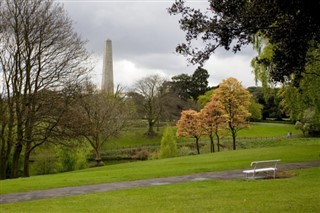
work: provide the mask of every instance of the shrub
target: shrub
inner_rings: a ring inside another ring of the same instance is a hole
[[[35,172],[37,175],[41,175],[48,174],[56,173],[60,170],[61,166],[59,163],[58,158],[58,157],[55,151],[55,147],[45,146],[38,150],[40,151],[34,156],[34,160],[33,167],[35,168]]]
[[[161,145],[160,149],[159,158],[166,158],[173,157],[177,156],[178,151],[177,149],[176,140],[173,129],[172,127],[167,126],[164,131],[161,141]]]
[[[74,152],[70,149],[66,148],[62,148],[59,153],[59,158],[62,166],[61,171],[61,172],[72,171],[76,169],[76,165],[77,157],[76,153]]]
[[[186,146],[183,146],[179,148],[179,155],[181,156],[194,155],[197,154],[193,151],[192,150],[190,147]]]
[[[146,149],[140,149],[142,150],[138,150],[133,157],[134,159],[139,160],[146,160],[148,159],[150,154],[148,150]]]
[[[61,165],[61,170],[62,172],[69,171],[86,168],[88,167],[87,159],[89,154],[90,154],[91,148],[88,144],[84,143],[83,144],[72,146],[71,148],[69,147],[60,146],[59,152],[59,158]]]

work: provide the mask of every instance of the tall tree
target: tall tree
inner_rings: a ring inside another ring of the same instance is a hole
[[[201,114],[197,112],[194,110],[186,110],[182,111],[181,116],[178,122],[177,123],[177,131],[176,133],[177,137],[194,137],[195,139],[197,149],[197,153],[200,154],[199,141],[200,138],[204,131],[202,124],[202,119]]]
[[[274,53],[272,60],[274,67],[270,73],[273,80],[279,82],[284,82],[290,79],[296,87],[305,71],[306,57],[307,52],[310,47],[310,41],[320,42],[320,23],[318,20],[318,12],[320,8],[320,2],[309,0],[298,0],[294,1],[288,0],[279,1],[275,0],[246,0],[238,1],[228,0],[224,1],[218,0],[209,0],[208,10],[204,11],[186,6],[184,0],[178,0],[167,10],[174,15],[181,14],[180,24],[180,28],[186,32],[186,42],[177,46],[176,51],[184,55],[189,56],[192,63],[198,63],[203,64],[217,48],[223,47],[227,50],[231,49],[235,52],[240,51],[243,46],[253,42],[253,35],[260,33],[265,36],[274,47]],[[192,40],[200,39],[204,42],[204,47],[193,47]]]
[[[190,91],[190,95],[193,99],[194,100],[198,100],[198,96],[206,94],[204,93],[210,90],[210,89],[208,85],[208,80],[209,76],[208,71],[200,67],[198,67],[194,72],[191,79],[191,85],[189,85]]]
[[[231,133],[233,141],[233,149],[236,150],[236,140],[237,132],[242,129],[248,127],[247,118],[251,115],[248,111],[250,104],[250,100],[251,96],[249,92],[245,89],[237,79],[230,77],[230,78],[223,80],[218,89],[215,90],[215,98],[220,101],[224,108],[225,114],[227,120],[228,128]]]
[[[180,98],[186,100],[190,98],[190,85],[192,81],[192,77],[187,74],[179,74],[181,75],[174,76],[172,77],[171,86],[171,90]]]
[[[73,31],[72,22],[68,17],[62,6],[53,2],[52,0],[4,0],[0,5],[0,59],[1,69],[4,80],[4,86],[1,93],[7,101],[4,102],[13,108],[8,111],[10,119],[14,119],[14,128],[10,127],[12,121],[6,130],[7,134],[7,142],[12,141],[14,149],[11,154],[12,158],[11,177],[18,177],[19,164],[21,155],[24,149],[24,176],[29,176],[29,157],[32,150],[47,141],[50,137],[55,125],[57,124],[47,123],[48,117],[39,116],[44,101],[52,101],[40,95],[41,91],[50,90],[60,91],[68,82],[77,82],[85,75],[88,70],[86,66],[88,60],[88,56],[85,46],[85,42]]]
[[[200,67],[198,67],[191,76],[186,74],[182,74],[175,76],[172,77],[171,86],[171,90],[175,92],[180,98],[185,100],[192,99],[197,102],[199,96],[210,90],[210,88],[208,85],[208,80],[209,76],[208,71]]]

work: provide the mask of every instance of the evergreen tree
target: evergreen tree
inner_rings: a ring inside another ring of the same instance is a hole
[[[176,142],[175,136],[172,127],[168,126],[167,126],[164,131],[164,133],[161,140],[161,144],[159,157],[161,158],[165,158],[174,157],[176,156],[178,152]]]

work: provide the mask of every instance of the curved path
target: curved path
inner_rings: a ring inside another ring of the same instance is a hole
[[[73,187],[68,187],[45,190],[41,190],[35,191],[6,194],[0,195],[0,204],[18,202],[51,198],[58,197],[78,195],[90,193],[132,188],[152,186],[169,184],[185,182],[192,181],[197,181],[215,179],[225,180],[232,179],[245,179],[246,175],[241,172],[244,170],[226,170],[228,171],[214,172],[209,172],[179,176],[172,177],[158,178],[149,179],[132,181],[123,182],[103,183],[105,184],[88,185]],[[313,167],[320,167],[320,161],[314,161],[310,162],[306,162],[283,164],[278,165],[278,171],[285,171],[308,168]]]

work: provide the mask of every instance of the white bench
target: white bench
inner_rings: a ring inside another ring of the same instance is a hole
[[[269,160],[265,161],[257,161],[251,162],[251,166],[253,168],[249,170],[244,170],[243,173],[245,173],[248,179],[248,175],[251,174],[252,174],[252,178],[255,178],[257,173],[265,173],[272,172],[273,174],[273,178],[275,178],[276,174],[277,167],[277,163],[281,161],[282,160]]]

